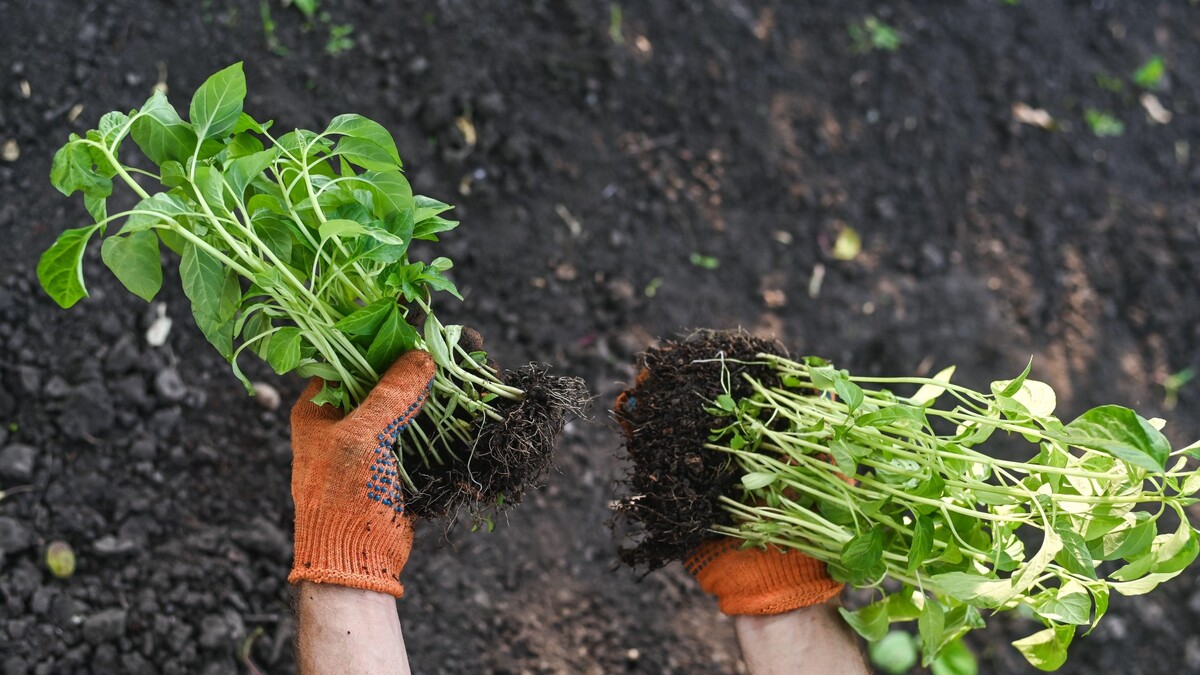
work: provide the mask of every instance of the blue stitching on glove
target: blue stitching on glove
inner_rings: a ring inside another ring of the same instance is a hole
[[[396,459],[391,449],[395,444],[427,397],[435,380],[431,378],[420,396],[399,416],[394,419],[385,427],[384,432],[377,435],[378,443],[374,452],[378,456],[371,466],[371,478],[367,483],[367,497],[390,507],[398,514],[403,513],[403,498],[398,480],[392,480],[399,476],[396,467]]]

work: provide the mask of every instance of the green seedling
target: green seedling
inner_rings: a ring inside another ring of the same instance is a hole
[[[861,23],[851,24],[848,28],[848,32],[854,47],[854,52],[865,53],[872,50],[895,51],[899,48],[903,40],[902,36],[896,29],[874,16],[866,16]]]
[[[61,307],[69,308],[87,295],[82,272],[85,249],[92,239],[102,238],[101,258],[128,290],[149,302],[162,287],[162,246],[178,255],[181,280],[198,326],[252,395],[254,389],[237,361],[247,351],[264,359],[276,372],[320,377],[327,383],[314,400],[348,410],[360,403],[391,362],[408,349],[425,349],[439,366],[421,417],[428,423],[408,425],[405,449],[426,466],[474,440],[478,422],[502,419],[491,404],[500,400],[521,401],[523,390],[505,385],[482,353],[459,345],[462,326],[442,325],[432,310],[431,299],[436,291],[462,298],[446,274],[453,262],[442,256],[427,263],[410,257],[410,243],[435,240],[458,224],[443,217],[452,206],[411,192],[394,139],[383,126],[358,114],[338,115],[321,131],[297,129],[276,135],[270,122],[260,122],[243,111],[246,83],[240,62],[215,74],[193,94],[186,122],[160,91],[137,110],[104,114],[96,128],[70,138],[54,157],[50,180],[66,196],[81,191],[93,224],[66,230],[42,257],[37,272],[43,288]],[[116,181],[140,199],[132,209],[110,213],[108,202]],[[155,167],[148,171],[127,160],[132,144]],[[415,325],[424,314],[423,333]]]
[[[286,56],[290,53],[288,49],[282,45],[277,36],[277,25],[271,13],[270,9],[269,0],[261,0],[260,5],[260,15],[265,41],[269,50],[274,54],[278,56]]]
[[[1178,395],[1181,389],[1194,379],[1195,373],[1194,368],[1186,368],[1165,378],[1162,385],[1165,393],[1163,404],[1164,408],[1168,410],[1173,410],[1177,404],[1178,400]]]
[[[307,19],[311,21],[315,15],[319,4],[319,0],[291,0],[296,7],[305,17]],[[287,0],[284,1],[285,7],[288,3]]]
[[[720,267],[720,262],[718,258],[714,256],[706,255],[696,252],[692,252],[689,256],[689,262],[694,266],[709,270],[714,270]]]
[[[610,12],[608,33],[611,41],[618,46],[624,44],[622,9],[620,5],[616,3],[610,3]]]
[[[1165,74],[1165,62],[1161,56],[1155,55],[1137,69],[1133,78],[1136,85],[1144,89],[1154,89],[1158,87],[1162,80]]]
[[[1114,137],[1121,136],[1124,132],[1125,128],[1124,123],[1109,113],[1095,109],[1088,109],[1085,113],[1085,120],[1088,126],[1094,135],[1098,137]]]
[[[335,24],[330,26],[329,34],[329,38],[324,49],[329,55],[334,56],[352,49],[355,45],[354,39],[350,37],[354,30],[353,24]]]
[[[1054,415],[1056,400],[1051,386],[1029,379],[1029,368],[1013,380],[994,382],[986,393],[951,383],[952,367],[931,378],[854,376],[814,356],[798,361],[763,353],[754,358],[772,374],[771,382],[745,375],[753,393],[739,401],[722,394],[708,411],[717,426],[706,448],[729,455],[741,472],[742,496],[720,498],[735,523],[713,528],[757,546],[772,544],[804,552],[827,563],[833,577],[859,588],[874,589],[875,601],[854,611],[841,610],[848,623],[871,642],[886,639],[892,622],[917,622],[924,666],[931,665],[968,631],[984,626],[985,614],[1017,610],[1042,622],[1043,629],[1013,643],[1031,664],[1046,671],[1060,667],[1078,630],[1091,631],[1106,613],[1111,594],[1141,595],[1181,573],[1200,553],[1200,534],[1189,523],[1187,510],[1200,490],[1200,471],[1188,468],[1188,459],[1200,454],[1200,443],[1175,451],[1160,431],[1163,424],[1116,405],[1095,407],[1066,424]]]

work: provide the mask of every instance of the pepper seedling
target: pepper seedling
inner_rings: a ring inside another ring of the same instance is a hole
[[[503,424],[509,411],[526,403],[526,390],[508,383],[477,347],[461,344],[462,326],[441,324],[432,309],[432,295],[439,291],[463,298],[445,274],[453,265],[445,256],[426,262],[410,258],[410,245],[417,240],[434,241],[459,224],[444,217],[451,205],[412,192],[394,138],[382,125],[358,114],[338,115],[320,133],[300,128],[275,135],[272,122],[260,122],[242,110],[247,88],[241,62],[211,75],[192,96],[186,122],[162,92],[156,92],[137,110],[104,114],[97,128],[71,137],[53,158],[51,181],[66,196],[81,191],[93,224],[64,231],[42,257],[37,272],[44,290],[65,309],[87,296],[82,272],[85,249],[92,238],[102,238],[101,259],[128,290],[149,302],[160,290],[163,279],[160,245],[179,255],[180,278],[198,327],[252,395],[255,390],[237,361],[247,350],[265,360],[275,372],[322,378],[326,384],[312,401],[349,410],[361,402],[390,363],[407,350],[426,349],[437,363],[437,373],[417,424],[408,425],[399,465],[406,485],[416,493],[412,469],[465,463],[488,425]],[[570,378],[541,378],[538,385],[554,392],[549,418],[552,437],[584,398],[582,384]],[[140,199],[130,210],[108,212],[115,179]],[[127,160],[130,141],[154,167],[149,170]]]

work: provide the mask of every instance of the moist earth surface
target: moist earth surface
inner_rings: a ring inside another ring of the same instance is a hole
[[[0,1],[0,490],[0,655],[5,673],[294,672],[287,574],[292,556],[287,408],[303,386],[246,359],[245,369],[280,395],[250,399],[194,326],[174,271],[151,305],[126,293],[90,250],[86,278],[92,296],[65,313],[36,288],[36,258],[63,229],[84,224],[83,204],[54,192],[47,178],[54,150],[105,112],[136,108],[161,84],[178,108],[210,72],[245,59],[251,112],[284,128],[320,128],[337,113],[358,111],[393,130],[415,190],[455,204],[463,225],[424,253],[450,256],[466,302],[441,301],[442,319],[477,326],[500,364],[547,362],[560,374],[584,377],[598,398],[592,421],[569,424],[545,484],[486,533],[422,525],[398,604],[416,672],[736,672],[742,669],[731,625],[675,564],[646,576],[620,567],[608,521],[615,482],[627,469],[607,406],[633,376],[634,355],[656,339],[701,327],[740,328],[863,374],[931,373],[953,363],[962,382],[978,387],[1018,374],[1032,355],[1035,376],[1055,386],[1063,418],[1102,403],[1120,403],[1169,420],[1165,433],[1179,446],[1200,438],[1200,386],[1171,376],[1200,367],[1200,11],[1192,2],[767,2],[760,0],[655,0],[624,4],[576,1],[391,3],[323,0],[312,18],[277,2]],[[1200,671],[1200,578],[1190,570],[1146,597],[1118,598],[1095,633],[1076,640],[1064,672],[1180,673]],[[1019,673],[1030,669],[1008,643],[1034,627],[1020,618],[998,617],[968,639],[986,673]],[[51,576],[41,558],[52,540],[74,548],[78,569],[66,580]],[[1166,73],[1144,90],[1132,75],[1155,54],[1164,57]],[[171,320],[165,343],[152,347],[145,334]]]

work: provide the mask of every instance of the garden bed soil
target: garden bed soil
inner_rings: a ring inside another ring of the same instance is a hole
[[[53,150],[111,109],[130,110],[163,82],[177,106],[209,73],[244,58],[250,86],[249,110],[284,127],[318,128],[337,113],[359,111],[392,129],[416,190],[455,203],[463,225],[438,244],[468,302],[439,304],[440,317],[480,328],[500,363],[549,362],[555,373],[583,377],[605,403],[632,381],[634,357],[657,336],[674,337],[694,327],[741,328],[861,373],[932,373],[951,363],[971,387],[1017,374],[1032,354],[1036,376],[1055,386],[1064,418],[1100,403],[1122,403],[1170,420],[1166,432],[1176,444],[1200,438],[1200,385],[1193,380],[1171,402],[1163,383],[1200,360],[1200,6],[1185,2],[843,3],[683,0],[617,4],[563,0],[505,3],[447,0],[414,12],[402,3],[323,1],[313,21],[275,1],[179,3],[0,1],[0,440],[0,657],[6,672],[184,672],[294,671],[287,575],[292,553],[287,408],[303,384],[247,363],[251,377],[278,390],[283,406],[249,398],[196,329],[174,273],[150,306],[127,294],[89,253],[89,299],[65,313],[36,289],[35,260],[61,230],[82,224],[83,206],[54,192],[47,179]],[[675,564],[644,577],[621,567],[607,523],[616,480],[626,472],[618,427],[600,411],[593,423],[568,424],[545,485],[485,532],[421,527],[399,607],[416,672],[735,672],[741,667],[731,625]],[[1191,570],[1146,597],[1117,598],[1095,634],[1075,641],[1065,672],[1179,673],[1200,671],[1200,575]],[[969,636],[985,673],[1025,673],[1027,666],[1007,642],[1028,630],[1007,617]],[[1154,54],[1164,55],[1167,73],[1152,93],[1172,120],[1153,122],[1131,74]],[[863,49],[846,28],[870,15],[899,30],[898,50]],[[68,580],[51,577],[39,560],[48,541],[71,544],[79,566]],[[1121,135],[1097,137],[1086,123],[1089,108],[1124,123]],[[863,249],[847,261],[833,254],[839,233],[849,226],[860,235]],[[164,345],[150,347],[144,335],[162,316],[174,322]]]

